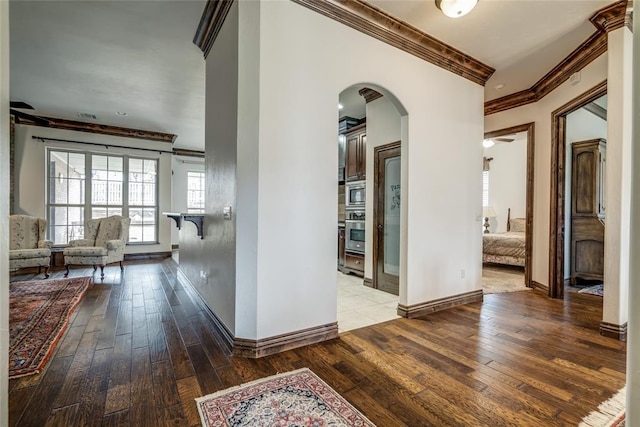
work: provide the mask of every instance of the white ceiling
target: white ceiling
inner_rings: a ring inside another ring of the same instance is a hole
[[[79,112],[95,114],[99,123],[177,134],[176,148],[204,150],[204,106],[205,64],[201,51],[191,42],[205,4],[204,0],[140,1],[48,1],[10,0],[11,100],[27,102],[39,113],[77,120]],[[489,100],[528,88],[595,31],[588,19],[596,10],[614,1],[607,0],[481,0],[471,13],[459,19],[446,18],[436,7],[433,0],[368,0],[373,4],[485,63],[497,69],[486,86],[485,98]],[[365,105],[355,89],[345,95],[361,108]],[[338,114],[357,116],[362,113],[346,109]],[[499,82],[506,86],[501,90],[494,89]],[[117,111],[126,112],[128,116],[118,116]]]
[[[205,63],[201,52],[192,42],[205,2],[198,1],[36,1],[10,0],[10,80],[11,100],[27,102],[39,113],[82,121],[92,121],[78,118],[78,112],[95,114],[97,123],[178,134],[174,147],[198,150],[204,149],[204,113]],[[128,113],[124,116],[116,115],[117,111]]]
[[[480,0],[475,8],[467,15],[455,19],[449,18],[436,8],[434,0],[368,0],[368,2],[496,69],[485,88],[485,99],[490,100],[529,88],[597,30],[588,20],[599,9],[616,1],[610,0]],[[500,91],[494,87],[499,84],[506,85]]]

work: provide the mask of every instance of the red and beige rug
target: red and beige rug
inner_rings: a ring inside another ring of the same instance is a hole
[[[9,333],[10,337],[9,352],[9,379],[38,373],[45,365],[63,334],[73,311],[91,282],[92,277],[72,278],[15,282],[9,284]]]
[[[221,391],[196,399],[203,426],[293,426],[353,426],[374,427],[376,426],[322,380],[307,368],[272,376]]]

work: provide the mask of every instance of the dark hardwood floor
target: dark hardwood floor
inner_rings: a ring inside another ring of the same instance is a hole
[[[603,306],[600,297],[571,293],[563,300],[553,300],[534,291],[488,295],[483,303],[470,304],[412,320],[399,319],[342,334],[339,339],[255,360],[231,356],[224,351],[214,327],[184,285],[176,279],[176,262],[169,260],[127,263],[122,279],[118,267],[106,267],[104,283],[98,279],[86,293],[45,371],[40,374],[9,381],[10,426],[125,425],[129,426],[200,425],[194,398],[279,372],[307,366],[379,426],[573,426],[625,384],[625,344],[597,334]],[[72,269],[71,276],[91,275],[92,269]],[[25,280],[31,276],[13,276],[11,280]],[[52,275],[61,278],[62,270]]]

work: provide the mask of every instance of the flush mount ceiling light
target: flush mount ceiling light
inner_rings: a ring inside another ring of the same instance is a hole
[[[436,5],[445,15],[449,17],[454,18],[462,17],[473,9],[477,5],[478,0],[435,0]]]

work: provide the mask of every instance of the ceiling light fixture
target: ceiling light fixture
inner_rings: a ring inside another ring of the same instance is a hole
[[[477,4],[478,0],[435,0],[436,6],[447,16],[452,18],[456,18],[461,17],[465,15],[471,11]]]
[[[495,143],[493,140],[489,139],[485,139],[484,141],[483,139],[483,147],[488,148],[492,147]]]
[[[127,113],[125,112],[117,111],[116,114],[122,116],[127,116]]]

